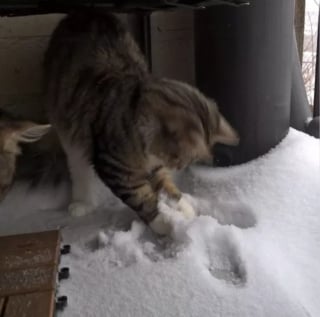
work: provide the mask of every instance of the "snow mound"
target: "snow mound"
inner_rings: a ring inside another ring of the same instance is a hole
[[[71,218],[64,207],[68,198],[67,189],[28,191],[22,185],[15,188],[0,206],[0,234],[9,234],[61,227],[65,242],[72,244],[72,253],[62,258],[62,265],[71,267],[71,279],[60,282],[59,293],[69,296],[69,307],[59,316],[76,317],[120,317],[132,316],[147,317],[151,316],[182,317],[222,316],[247,317],[271,316],[288,317],[320,316],[320,304],[318,298],[320,287],[320,162],[319,141],[295,130],[291,129],[285,140],[268,154],[247,164],[230,168],[193,167],[177,175],[177,183],[187,193],[183,196],[199,214],[193,219],[187,219],[163,198],[160,202],[160,208],[173,225],[172,236],[163,238],[157,236],[118,200],[106,192],[107,203],[95,213],[78,219]]]

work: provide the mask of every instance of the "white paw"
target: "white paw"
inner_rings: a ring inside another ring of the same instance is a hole
[[[168,235],[170,234],[172,230],[172,226],[169,220],[167,219],[166,218],[164,214],[160,213],[155,217],[155,219],[149,223],[150,228],[156,233],[160,235]]]
[[[70,204],[68,208],[70,214],[74,217],[81,217],[92,212],[94,209],[95,208],[91,205],[84,202],[74,202]]]
[[[193,219],[196,215],[196,213],[194,209],[190,203],[183,197],[182,197],[177,204],[177,207],[178,211],[182,213],[186,219]]]

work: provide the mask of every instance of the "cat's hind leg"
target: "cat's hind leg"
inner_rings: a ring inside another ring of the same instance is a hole
[[[64,140],[62,142],[67,158],[70,174],[72,185],[72,199],[68,209],[72,216],[78,217],[83,216],[95,210],[99,205],[99,189],[103,184],[96,174],[86,154],[86,150],[77,145],[72,145]]]

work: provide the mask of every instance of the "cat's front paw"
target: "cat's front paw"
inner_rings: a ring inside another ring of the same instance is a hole
[[[196,213],[193,207],[188,201],[185,197],[183,197],[178,201],[177,206],[177,210],[183,214],[186,219],[193,219],[196,215]]]
[[[166,218],[164,214],[160,213],[155,217],[155,219],[149,223],[150,228],[156,233],[160,235],[168,235],[171,233],[172,229],[172,225],[169,220],[169,219]]]
[[[94,208],[95,207],[91,205],[84,202],[77,201],[70,204],[68,208],[70,214],[74,217],[81,217],[90,213],[93,212]]]

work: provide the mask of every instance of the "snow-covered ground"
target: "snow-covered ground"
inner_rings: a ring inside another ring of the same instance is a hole
[[[73,219],[67,215],[64,206],[67,198],[66,187],[55,191],[45,191],[29,192],[22,185],[15,188],[0,207],[0,235],[61,227],[65,242],[72,243],[72,253],[63,258],[63,264],[71,267],[71,278],[61,283],[59,292],[69,296],[69,306],[60,316],[65,317],[157,317],[203,317],[220,316],[253,317],[266,316],[287,317],[320,316],[320,141],[292,129],[285,140],[267,155],[249,163],[237,167],[213,169],[202,167],[192,167],[177,177],[181,187],[201,215],[189,222],[174,216],[175,231],[172,239],[158,239],[137,219],[133,213],[109,193],[106,206],[95,213],[80,219]]]

